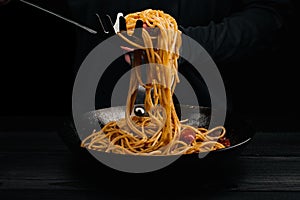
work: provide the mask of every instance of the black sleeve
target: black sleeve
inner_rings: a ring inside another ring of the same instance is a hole
[[[271,49],[277,35],[280,30],[283,26],[283,22],[281,9],[288,7],[289,3],[285,0],[245,0],[243,6],[244,6],[242,10],[231,15],[223,19],[219,24],[212,21],[206,26],[188,27],[182,29],[183,33],[189,36],[201,44],[205,49],[217,63],[224,62],[238,61],[245,58],[249,58],[252,56]]]

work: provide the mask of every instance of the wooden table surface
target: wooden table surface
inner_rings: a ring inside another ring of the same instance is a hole
[[[129,190],[122,190],[124,183],[126,186],[126,180],[122,183],[118,181],[107,181],[105,176],[101,179],[93,180],[85,177],[91,177],[95,173],[102,173],[95,171],[84,171],[79,167],[80,159],[69,150],[59,136],[55,124],[61,118],[55,120],[42,118],[16,118],[17,123],[5,123],[12,120],[2,120],[2,125],[0,133],[0,199],[117,199],[242,199],[300,199],[300,131],[297,127],[297,122],[288,120],[258,120],[254,121],[256,128],[256,133],[252,141],[241,154],[237,161],[237,165],[232,174],[223,181],[221,176],[213,184],[200,179],[193,180],[193,175],[170,185],[167,180],[156,180],[168,183],[169,187],[160,186],[155,188],[155,183],[150,187],[146,187],[142,190],[134,191],[134,186]],[[182,183],[191,186],[181,187]],[[38,127],[34,124],[43,124]],[[292,125],[287,126],[288,122]]]

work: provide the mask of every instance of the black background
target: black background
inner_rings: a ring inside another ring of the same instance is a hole
[[[74,75],[75,53],[77,48],[76,27],[45,13],[17,2],[0,7],[0,199],[55,199],[154,199],[255,199],[299,199],[299,185],[300,181],[299,168],[300,163],[299,104],[299,35],[297,18],[299,9],[299,1],[294,0],[294,13],[289,13],[286,19],[286,27],[277,50],[228,72],[226,76],[232,79],[230,86],[234,92],[234,106],[253,122],[256,133],[252,142],[242,153],[236,165],[229,157],[226,162],[234,165],[231,169],[224,171],[223,161],[214,166],[222,167],[212,173],[199,171],[194,172],[187,168],[178,174],[184,175],[182,180],[175,177],[176,180],[160,178],[157,179],[163,186],[144,187],[147,179],[132,179],[136,184],[144,188],[136,193],[123,189],[124,185],[132,187],[125,179],[118,181],[118,175],[104,179],[105,175],[94,162],[90,165],[84,158],[69,150],[52,123],[71,113],[71,100]],[[51,0],[45,1],[31,0],[44,7],[71,18],[72,17],[64,0]],[[197,185],[190,184],[190,178],[196,181]],[[238,76],[246,73],[248,77]],[[245,83],[244,79],[251,80]]]
[[[1,98],[0,109],[1,115],[10,116],[37,116],[41,115],[46,116],[59,116],[64,115],[69,111],[69,107],[71,100],[73,62],[76,43],[75,36],[75,27],[50,15],[18,2],[12,2],[7,5],[0,8],[1,30],[1,39],[0,84]],[[47,1],[39,4],[46,8],[50,8],[54,11],[69,16],[67,7],[65,1]]]
[[[76,42],[76,27],[50,15],[18,2],[13,2],[0,8],[0,89],[1,93],[0,104],[0,116],[63,116],[69,114],[71,110],[71,100],[74,72],[73,67],[75,58]],[[228,73],[233,79],[231,87],[238,92],[234,94],[237,98],[234,103],[236,107],[241,113],[251,117],[278,117],[297,118],[299,110],[298,86],[299,48],[299,31],[297,31],[298,22],[296,18],[297,14],[297,6],[294,2],[293,7],[296,11],[287,15],[285,32],[281,44],[278,49],[267,56],[248,64],[249,76],[251,81],[244,85],[239,85],[239,80],[246,78],[238,75],[239,70]],[[54,0],[37,3],[42,6],[72,19],[69,9],[64,1]],[[256,72],[251,71],[251,65],[255,65]],[[243,66],[239,69],[243,71]],[[238,89],[243,86],[243,90]]]

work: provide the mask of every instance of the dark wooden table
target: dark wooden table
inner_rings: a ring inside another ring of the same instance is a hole
[[[12,117],[1,119],[2,123],[0,135],[0,199],[95,199],[213,199],[300,199],[300,131],[297,127],[297,120],[273,120],[257,119],[252,121],[256,127],[256,133],[252,141],[238,158],[238,164],[229,180],[218,180],[213,184],[206,185],[204,180],[192,180],[187,176],[186,180],[181,180],[170,187],[155,187],[155,183],[151,188],[147,187],[134,193],[130,190],[124,191],[121,182],[108,182],[106,186],[102,184],[106,182],[107,176],[95,181],[83,178],[91,176],[98,171],[84,171],[79,167],[80,159],[70,152],[57,133],[56,125],[63,119],[59,118]],[[189,187],[181,188],[182,183],[193,183]],[[198,186],[197,181],[201,181],[205,183]]]

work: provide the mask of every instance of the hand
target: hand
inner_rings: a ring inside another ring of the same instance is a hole
[[[129,53],[135,50],[133,49],[128,47],[122,46],[121,45],[121,50],[122,48],[125,52],[129,52],[127,53],[126,53],[124,57],[125,57],[125,61],[129,64],[131,64],[131,59]],[[147,31],[148,27],[144,22],[143,27],[143,29],[144,27]]]
[[[124,57],[126,62],[129,64],[131,64],[131,62],[130,55],[128,53],[133,51],[135,49],[132,49],[128,47],[121,46],[121,50],[122,48],[125,52],[129,52],[127,53],[126,53]]]

